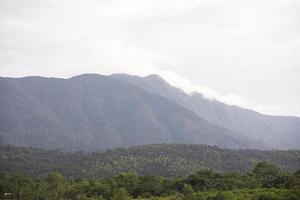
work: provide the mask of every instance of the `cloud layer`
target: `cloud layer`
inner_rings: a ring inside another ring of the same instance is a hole
[[[11,76],[15,77],[33,75],[67,77],[83,73],[93,73],[108,74],[121,72],[130,74],[145,75],[152,73],[159,74],[176,86],[183,88],[187,92],[199,91],[209,98],[216,98],[224,102],[249,108],[265,113],[300,116],[300,55],[300,2],[296,0],[259,0],[249,1],[233,0],[229,1],[215,0],[130,0],[126,1],[116,0],[107,1],[103,0],[61,0],[1,0],[0,8],[0,76]]]

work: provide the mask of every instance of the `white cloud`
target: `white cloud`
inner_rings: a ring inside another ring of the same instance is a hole
[[[130,0],[126,1],[116,0],[107,1],[101,0],[37,0],[0,0],[0,76],[11,76],[15,77],[33,75],[67,77],[84,73],[93,73],[108,74],[120,72],[141,75],[157,73],[176,86],[182,88],[189,93],[199,91],[206,97],[211,99],[215,98],[229,104],[237,105],[272,114],[296,115],[300,116],[300,85],[299,81],[300,71],[300,0],[290,0],[245,1],[237,0],[228,1],[216,0]]]
[[[249,109],[255,110],[262,113],[276,114],[278,112],[278,108],[274,106],[261,105],[257,105],[253,103],[250,102],[244,98],[238,95],[234,94],[230,94],[230,93],[223,96],[219,94],[214,90],[210,88],[203,86],[198,85],[193,83],[189,80],[171,71],[157,71],[156,73],[160,75],[163,78],[169,83],[174,86],[181,89],[188,94],[191,95],[194,93],[200,93],[202,94],[204,98],[211,100],[216,100],[220,101],[229,105],[234,105]]]
[[[207,87],[201,86],[194,84],[189,80],[171,71],[157,71],[156,73],[158,74],[164,79],[172,85],[176,87],[180,88],[188,94],[190,94],[190,95],[195,92],[198,92],[204,95],[205,98],[212,99],[219,99],[220,96],[213,90]]]

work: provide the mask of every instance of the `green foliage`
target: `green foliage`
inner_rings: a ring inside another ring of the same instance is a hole
[[[72,178],[83,178],[96,179],[110,177],[120,173],[132,172],[139,175],[163,176],[168,178],[180,176],[187,176],[196,172],[210,169],[219,172],[240,172],[244,173],[250,170],[252,166],[260,161],[267,160],[274,163],[286,172],[289,171],[294,171],[298,169],[300,165],[300,151],[269,151],[247,150],[235,150],[223,149],[213,146],[200,145],[164,144],[148,145],[135,147],[114,149],[103,152],[91,153],[78,152],[70,153],[65,153],[53,150],[49,151],[29,148],[23,148],[4,146],[0,146],[0,171],[15,174],[21,171],[23,175],[36,176],[44,176],[55,171],[60,173],[65,176]],[[263,165],[254,171],[258,176],[268,170],[272,173],[276,174],[276,170],[267,164],[262,164]],[[244,178],[252,181],[251,177],[245,177]],[[227,181],[235,181],[232,179]]]
[[[253,170],[253,174],[259,179],[263,187],[275,187],[279,188],[280,187],[284,187],[289,188],[293,186],[298,178],[296,172],[294,176],[290,174],[282,172],[279,167],[271,163],[265,162],[265,161],[257,164]]]
[[[193,186],[194,190],[198,192],[199,191],[205,191],[210,190],[215,188],[221,190],[230,190],[240,188],[254,188],[259,186],[260,184],[260,180],[250,174],[228,173],[216,173],[212,171],[206,171],[208,170],[204,171],[201,171],[193,175],[188,176],[186,180],[186,182]]]
[[[211,198],[211,200],[226,200],[227,199],[224,194],[223,192],[218,192],[216,196]]]
[[[264,194],[260,195],[257,199],[258,200],[276,200],[276,198],[272,196]]]
[[[182,191],[184,196],[184,200],[196,200],[198,199],[196,194],[193,189],[191,185],[187,184],[184,184]]]
[[[253,173],[257,176],[263,177],[266,176],[276,176],[280,174],[281,172],[280,168],[273,164],[265,161],[258,163],[253,170]]]
[[[117,189],[114,193],[112,198],[110,199],[115,200],[129,200],[131,199],[127,191],[123,188],[118,188],[120,189]]]
[[[133,173],[122,173],[109,178],[99,179],[73,179],[67,178],[58,173],[52,173],[42,177],[31,177],[19,175],[12,176],[4,173],[0,173],[0,199],[5,199],[7,195],[14,199],[30,200],[34,199],[61,200],[67,199],[78,200],[84,199],[96,200],[126,200],[137,199],[144,200],[146,199],[159,200],[236,200],[240,199],[247,200],[296,200],[300,199],[300,188],[298,172],[291,174],[284,173],[278,168],[272,164],[263,162],[256,165],[253,171],[253,174],[249,173],[243,174],[237,173],[219,173],[209,170],[200,171],[187,177],[178,178],[166,178],[158,176],[140,176]],[[270,177],[273,181],[267,183],[271,185],[265,185],[266,177]]]

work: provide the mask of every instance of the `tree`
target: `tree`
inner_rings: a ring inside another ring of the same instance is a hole
[[[130,193],[132,193],[137,184],[138,184],[139,178],[135,173],[120,173],[114,177],[114,181],[115,181],[117,187],[120,188],[124,188]]]
[[[281,174],[281,172],[280,168],[273,164],[265,161],[257,163],[253,170],[253,174],[254,174],[259,177],[272,176],[277,176]]]
[[[46,182],[48,183],[47,193],[49,198],[47,199],[59,199],[63,194],[64,187],[65,181],[64,177],[61,174],[57,173],[51,173],[53,174],[49,174],[46,178]]]
[[[127,191],[123,188],[120,188],[116,190],[113,196],[112,200],[129,200],[131,199]]]
[[[226,200],[227,199],[223,192],[218,192],[216,196],[211,199],[213,200]]]
[[[197,200],[197,197],[191,185],[187,184],[184,184],[183,189],[184,199],[187,200]]]
[[[140,180],[133,192],[133,195],[134,197],[141,196],[147,197],[152,196],[160,196],[162,193],[164,188],[162,187],[163,178],[156,176],[143,176],[145,177],[140,177]]]
[[[274,187],[276,186],[276,182],[281,179],[279,178],[282,174],[280,168],[273,164],[265,161],[258,163],[253,170],[253,174],[259,179],[261,180],[261,183],[263,187]]]

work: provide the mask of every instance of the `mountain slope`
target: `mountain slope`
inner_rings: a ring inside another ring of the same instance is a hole
[[[300,149],[300,118],[296,117],[280,116],[273,116],[263,115],[257,112],[235,106],[231,106],[218,101],[205,99],[201,94],[188,95],[181,90],[170,85],[157,75],[150,75],[145,78],[123,74],[113,74],[111,77],[129,82],[146,90],[172,100],[178,104],[192,111],[205,120],[211,123],[225,128],[234,132],[240,136],[245,137],[257,144],[255,148]]]
[[[48,149],[59,149],[69,151],[79,150],[90,151],[115,147],[154,143],[190,143],[216,145],[231,148],[249,148],[254,146],[246,137],[240,136],[232,131],[212,125],[191,111],[162,96],[155,94],[135,85],[111,77],[98,75],[82,75],[68,79],[29,77],[16,79],[12,78],[0,78],[0,90],[1,94],[0,105],[0,138],[2,143],[18,146],[43,148]]]
[[[168,177],[183,176],[194,173],[200,170],[210,169],[222,172],[246,172],[251,170],[256,163],[263,160],[273,162],[285,171],[295,171],[300,169],[300,151],[293,150],[286,151],[233,150],[203,145],[165,144],[158,144],[156,145],[147,145],[134,147],[114,149],[103,152],[84,153],[80,152],[70,153],[64,153],[57,151],[46,151],[38,149],[26,148],[20,148],[4,146],[0,146],[0,171],[15,174],[18,172],[28,175],[39,176],[54,172],[59,172],[69,177],[94,178],[110,177],[121,172],[135,172],[142,175],[158,175]]]

